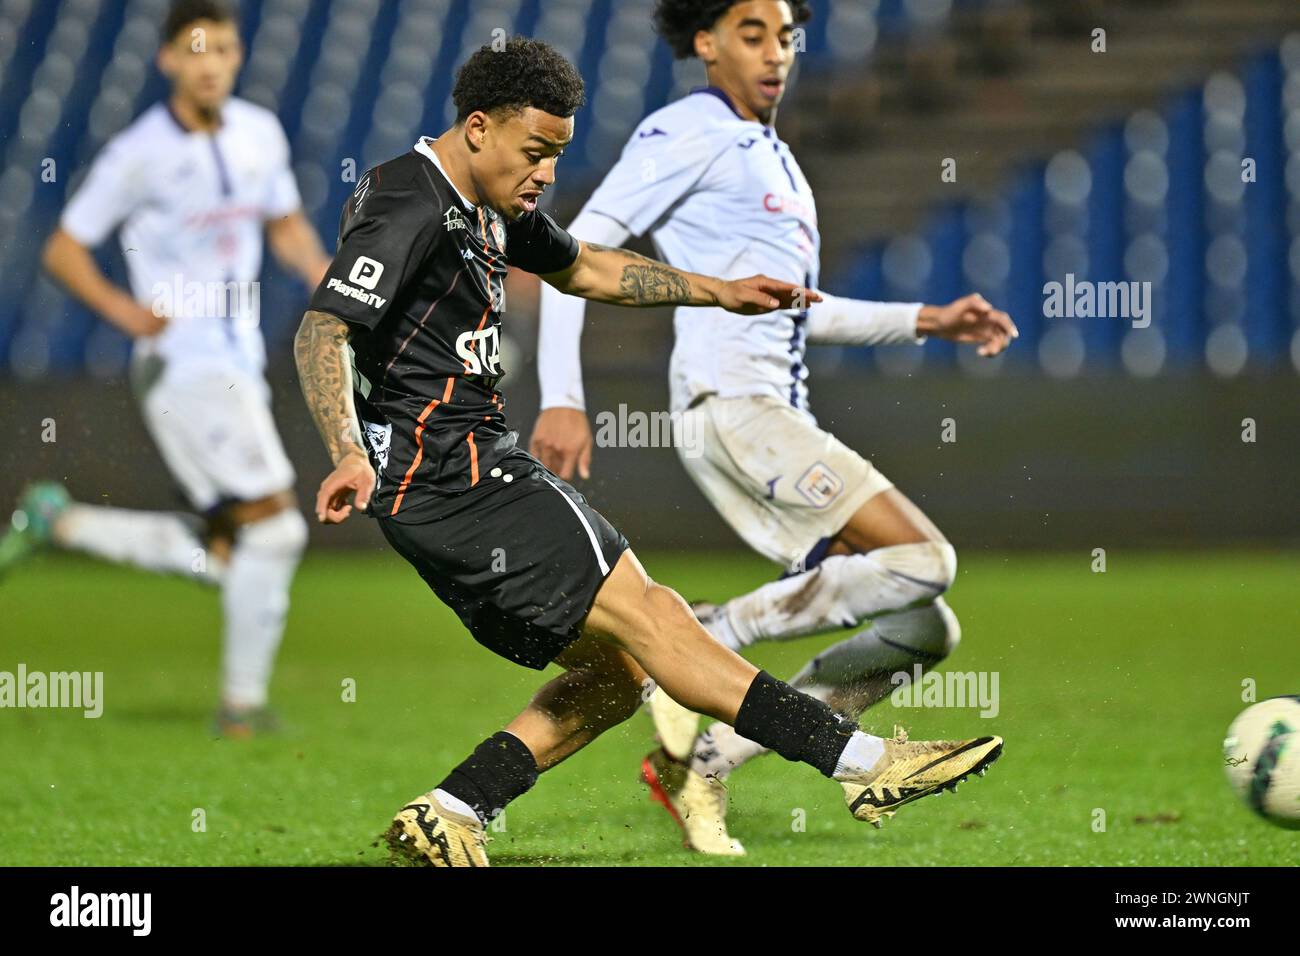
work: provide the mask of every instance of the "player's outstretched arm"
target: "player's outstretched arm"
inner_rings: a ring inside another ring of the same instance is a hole
[[[294,352],[302,392],[335,468],[321,484],[316,501],[316,514],[321,523],[340,523],[350,515],[354,506],[361,511],[366,511],[375,483],[375,474],[364,448],[352,396],[351,362],[347,351],[349,330],[342,320],[330,314],[313,310],[306,313],[295,337]]]
[[[42,264],[46,271],[72,295],[107,321],[134,338],[155,335],[165,327],[165,320],[138,302],[126,291],[112,283],[102,272],[89,250],[60,227],[47,240],[42,255]]]
[[[732,281],[682,271],[630,251],[581,242],[579,256],[568,269],[541,277],[564,293],[630,307],[648,307],[658,305],[712,306],[743,314],[761,314],[780,308],[802,308],[822,298],[812,290],[760,275]]]
[[[859,300],[823,294],[823,300],[809,309],[807,324],[808,341],[817,344],[858,345],[919,344],[929,336],[978,345],[980,356],[990,357],[1002,352],[1019,333],[1007,312],[996,309],[979,294],[968,295],[944,306]]]

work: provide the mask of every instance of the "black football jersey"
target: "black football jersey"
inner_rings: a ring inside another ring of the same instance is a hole
[[[433,159],[427,139],[411,151],[366,172],[343,210],[336,255],[309,308],[342,318],[350,327],[358,416],[379,479],[370,510],[376,517],[412,517],[427,496],[453,494],[474,486],[515,444],[518,436],[507,428],[498,383],[504,374],[500,361],[499,334],[508,265],[536,273],[561,272],[577,259],[579,243],[547,215],[537,210],[511,222],[484,206],[475,207],[462,199]]]

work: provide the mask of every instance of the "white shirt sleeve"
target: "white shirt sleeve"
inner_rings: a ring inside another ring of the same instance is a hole
[[[291,153],[288,141],[278,120],[273,120],[273,147],[276,157],[268,185],[263,207],[263,215],[265,219],[277,219],[288,215],[302,208],[302,202],[291,164]]]
[[[561,407],[585,409],[580,353],[580,343],[586,307],[586,299],[565,294],[543,282],[540,301],[538,355],[538,367],[541,395],[540,408]],[[621,246],[629,237],[629,232],[624,226],[605,215],[584,210],[569,227],[568,232],[581,241],[614,247]]]
[[[119,138],[110,140],[93,162],[89,171],[65,207],[60,218],[60,228],[82,245],[91,248],[98,246],[127,218],[140,202],[144,178],[139,166],[139,153]]]
[[[821,291],[824,301],[812,304],[809,308],[806,328],[808,341],[812,343],[852,345],[920,344],[926,339],[915,330],[922,303],[885,303],[836,297]]]
[[[728,141],[711,134],[711,126],[689,126],[689,116],[678,113],[672,115],[653,114],[633,133],[620,158],[587,202],[584,211],[598,212],[624,225],[632,235],[641,236],[653,226],[683,197],[691,192]]]

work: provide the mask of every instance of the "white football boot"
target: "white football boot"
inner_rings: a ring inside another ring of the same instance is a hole
[[[651,753],[643,760],[641,777],[650,790],[651,799],[663,806],[682,830],[684,847],[707,855],[728,856],[741,856],[745,854],[744,845],[729,836],[726,827],[727,787],[714,777],[706,777],[692,770],[688,764],[674,760],[662,749]]]

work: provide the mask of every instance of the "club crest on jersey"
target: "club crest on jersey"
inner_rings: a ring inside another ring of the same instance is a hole
[[[491,229],[497,248],[504,252],[506,241],[506,232],[504,224],[498,219],[494,218],[491,223]]]
[[[453,206],[448,209],[444,219],[444,226],[447,231],[453,231],[459,229],[468,229],[468,223],[462,215],[457,207]]]
[[[796,490],[816,508],[824,508],[836,499],[844,487],[843,481],[838,475],[822,462],[816,462],[802,475],[796,484]]]
[[[391,442],[392,424],[380,424],[366,421],[364,425],[365,437],[382,472],[387,467]]]

